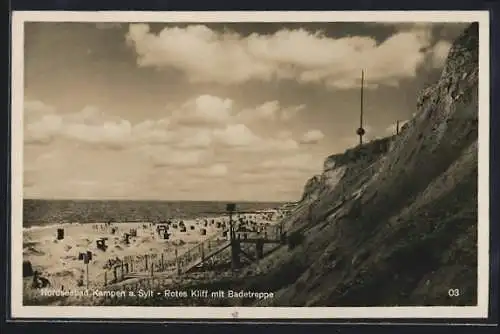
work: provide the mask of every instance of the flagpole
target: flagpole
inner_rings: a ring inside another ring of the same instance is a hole
[[[361,73],[361,77],[360,98],[360,123],[359,127],[356,132],[359,137],[359,145],[363,145],[363,136],[365,133],[365,131],[363,127],[363,123],[364,119],[363,118],[364,114],[363,116],[364,109],[363,111],[364,104],[363,106],[364,95],[364,70],[362,70]]]

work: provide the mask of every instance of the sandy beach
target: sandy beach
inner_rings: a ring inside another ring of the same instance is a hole
[[[82,223],[36,226],[24,229],[23,254],[23,262],[29,261],[34,271],[37,271],[50,282],[50,289],[72,289],[87,284],[87,265],[79,255],[83,253],[92,252],[92,258],[88,264],[88,287],[97,287],[102,286],[111,279],[110,270],[113,265],[128,257],[135,257],[147,254],[157,256],[162,253],[165,261],[175,261],[175,251],[180,256],[189,249],[208,238],[223,241],[229,237],[223,232],[229,228],[229,218],[220,216],[186,220],[174,219],[163,223],[140,222]],[[278,218],[263,214],[243,214],[234,216],[234,221],[238,222],[242,220],[248,222],[245,227],[238,223],[236,228],[249,230],[270,224]],[[168,226],[168,239],[165,239],[163,233],[158,231],[159,225]],[[107,247],[104,251],[97,246],[98,239],[107,238],[105,242]],[[59,241],[57,237],[58,229],[64,229],[64,238]],[[130,235],[132,231],[136,231],[136,236]],[[129,234],[127,243],[125,234]],[[180,226],[185,225],[185,232]]]

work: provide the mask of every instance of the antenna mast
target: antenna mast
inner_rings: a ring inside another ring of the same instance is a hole
[[[361,80],[360,109],[360,125],[356,132],[359,137],[359,145],[363,145],[363,135],[365,134],[365,130],[363,127],[363,103],[364,83],[364,70],[362,70],[361,73]]]

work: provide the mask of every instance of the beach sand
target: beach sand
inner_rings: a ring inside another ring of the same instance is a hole
[[[173,219],[168,230],[170,239],[166,240],[157,233],[155,224],[147,222],[139,222],[129,223],[115,222],[106,227],[107,224],[80,223],[57,225],[36,226],[24,229],[23,242],[23,261],[31,262],[33,269],[41,273],[41,276],[49,280],[51,289],[73,289],[78,287],[79,281],[87,282],[87,265],[78,257],[80,253],[92,252],[92,259],[88,265],[88,277],[89,287],[96,287],[103,286],[105,281],[104,274],[107,270],[107,276],[106,280],[110,280],[110,272],[106,268],[106,264],[111,260],[122,259],[128,256],[138,256],[146,254],[164,254],[165,260],[170,261],[175,260],[175,249],[179,255],[208,238],[227,239],[223,234],[224,222],[228,228],[229,219],[225,217],[211,217],[188,220],[183,220],[187,231],[181,232],[179,226],[180,219]],[[236,215],[235,220],[241,218],[250,219],[260,224],[270,224],[274,219],[265,216],[253,214],[247,215]],[[107,249],[103,251],[97,247],[97,239],[106,238]],[[124,240],[124,234],[129,233],[131,229],[136,229],[137,237],[130,237],[128,245]],[[64,229],[64,239],[57,241],[57,231],[60,227]],[[206,234],[202,235],[201,229],[206,229]],[[112,228],[116,228],[115,234],[111,233]],[[25,279],[25,287],[27,282],[30,277]],[[175,223],[178,228],[172,228]],[[222,226],[217,226],[219,221]]]

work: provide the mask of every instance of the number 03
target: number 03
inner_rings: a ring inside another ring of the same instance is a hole
[[[458,289],[449,289],[448,291],[448,295],[451,297],[456,297],[460,296],[460,290]]]

